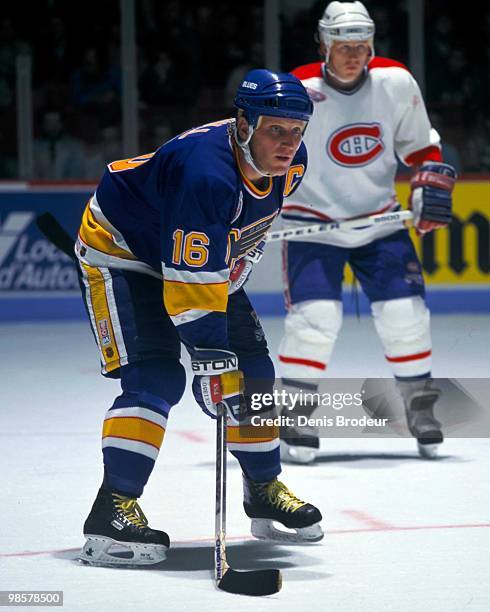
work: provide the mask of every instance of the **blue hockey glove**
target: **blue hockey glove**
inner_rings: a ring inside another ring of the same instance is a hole
[[[219,349],[204,349],[196,348],[192,354],[191,361],[192,369],[195,374],[192,386],[194,396],[203,411],[214,419],[217,415],[217,404],[223,404],[228,418],[237,425],[246,413],[246,406],[243,394],[244,383],[243,374],[238,368],[238,358],[233,352]]]
[[[411,181],[411,192],[409,205],[414,214],[414,225],[418,234],[424,234],[436,228],[448,225],[452,218],[452,193],[457,175],[454,168],[447,163],[426,161],[422,164],[419,170],[413,177]]]

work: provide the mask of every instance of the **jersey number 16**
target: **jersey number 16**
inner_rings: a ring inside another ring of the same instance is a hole
[[[207,246],[211,242],[205,233],[192,231],[186,234],[180,229],[176,229],[173,234],[174,244],[172,258],[172,263],[176,265],[181,265],[182,261],[187,265],[193,267],[202,267],[207,263],[209,254]]]

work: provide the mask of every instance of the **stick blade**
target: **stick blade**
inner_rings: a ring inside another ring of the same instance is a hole
[[[274,569],[247,571],[237,571],[229,568],[217,583],[218,588],[229,593],[254,596],[262,596],[271,595],[279,592],[282,586],[282,576],[280,570]]]

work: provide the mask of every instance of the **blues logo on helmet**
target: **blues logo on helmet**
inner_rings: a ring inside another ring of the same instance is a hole
[[[255,128],[261,115],[273,116],[304,121],[308,122],[313,112],[313,105],[306,90],[298,78],[288,73],[275,73],[265,69],[254,69],[247,73],[238,89],[235,97],[234,104],[237,108],[241,109],[250,125]]]

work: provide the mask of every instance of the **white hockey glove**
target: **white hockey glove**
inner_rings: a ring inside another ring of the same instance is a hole
[[[228,418],[236,425],[246,415],[246,406],[243,394],[244,384],[243,373],[238,368],[238,358],[233,352],[219,349],[204,349],[196,348],[192,354],[191,363],[193,371],[195,375],[192,386],[194,397],[204,412],[213,418],[217,418],[217,405],[220,403],[224,405]]]
[[[236,262],[230,273],[229,282],[229,295],[230,295],[241,289],[248,279],[253,267],[263,256],[265,245],[265,241],[261,241],[257,246],[244,257]]]
[[[452,218],[452,193],[457,176],[454,168],[447,163],[427,161],[422,164],[419,170],[413,177],[411,181],[411,193],[409,201],[409,206],[414,214],[414,225],[418,234],[422,235],[434,229],[448,225]]]

